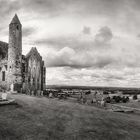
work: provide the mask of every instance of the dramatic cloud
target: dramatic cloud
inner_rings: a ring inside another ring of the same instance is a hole
[[[16,1],[2,0],[0,0],[0,11],[1,15],[4,15],[0,18],[2,18],[6,15],[11,14],[9,13],[17,10],[20,8],[18,4],[20,2]]]
[[[23,28],[22,34],[24,35],[22,36],[26,36],[26,37],[34,33],[35,31],[35,29],[33,28]]]
[[[139,68],[134,70],[130,68],[124,68],[119,70],[111,69],[113,70],[107,69],[84,69],[86,68],[80,69],[76,69],[65,67],[67,68],[58,67],[54,69],[54,68],[47,69],[47,79],[50,84],[53,84],[54,82],[57,84],[62,84],[62,83],[66,85],[83,85],[94,86],[92,85],[101,86],[122,86],[139,87],[140,85],[138,81],[140,80],[140,73],[139,75],[140,70]],[[52,73],[52,75],[48,74],[51,73]],[[63,72],[63,73],[61,72],[62,70]],[[80,78],[80,83],[79,81]],[[133,84],[132,82],[133,80]]]
[[[83,31],[82,30],[83,34],[87,34],[87,35],[91,34],[91,28],[86,26],[84,26]]]
[[[106,53],[105,51],[104,54],[100,54],[102,53],[95,51],[97,52],[84,52],[82,51],[78,52],[78,50],[74,50],[74,49],[67,47],[65,47],[58,51],[52,51],[52,52],[47,54],[47,58],[48,58],[46,63],[48,67],[64,67],[81,68],[86,68],[90,67],[97,68],[103,68],[108,66],[112,64],[117,64],[117,60],[118,61],[120,60],[114,57],[114,56],[109,54],[110,51]]]
[[[96,34],[95,39],[95,43],[99,44],[97,45],[109,43],[113,37],[113,35],[111,29],[109,27],[105,26],[106,27],[103,27],[100,29],[98,34]]]
[[[92,67],[96,68],[113,67],[121,67],[125,66],[130,67],[137,67],[140,65],[137,61],[139,58],[137,52],[137,48],[135,47],[134,49],[133,44],[134,42],[130,43],[129,40],[127,43],[121,40],[114,36],[110,28],[106,26],[99,28],[99,31],[94,35],[96,36],[86,36],[80,35],[76,36],[76,35],[67,36],[63,37],[64,36],[58,37],[50,38],[37,41],[38,44],[42,44],[50,47],[54,49],[47,53],[47,62],[47,66],[52,67],[63,67],[84,68]],[[135,56],[134,54],[135,51]]]
[[[59,51],[55,53],[52,53],[48,54],[48,66],[59,67],[65,67],[63,66],[73,65],[72,60],[73,62],[72,57],[73,56],[75,56],[75,51],[73,49],[66,47],[64,48]]]

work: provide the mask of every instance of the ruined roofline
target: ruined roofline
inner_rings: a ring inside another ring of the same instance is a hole
[[[32,47],[30,51],[28,51],[30,52],[26,54],[28,55],[24,56],[27,58],[31,56],[33,52],[34,53],[38,55],[36,56],[40,57],[38,58],[42,60],[42,58],[40,54],[36,48],[37,47]]]
[[[0,46],[1,44],[4,45],[8,45],[8,43],[3,41],[0,41]]]

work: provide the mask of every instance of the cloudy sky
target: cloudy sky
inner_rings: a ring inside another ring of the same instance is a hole
[[[26,54],[30,49],[32,47],[36,46],[45,61],[47,69],[47,84],[79,85],[98,86],[111,86],[134,87],[140,87],[140,0],[0,0],[0,40],[3,41],[8,42],[8,25],[15,13],[17,13],[23,27],[23,53]]]

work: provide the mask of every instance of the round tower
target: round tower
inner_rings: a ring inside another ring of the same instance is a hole
[[[15,13],[15,15],[12,20],[10,24],[9,25],[9,40],[8,57],[8,83],[9,87],[13,86],[18,85],[18,86],[22,84],[22,26],[19,20],[17,15]]]

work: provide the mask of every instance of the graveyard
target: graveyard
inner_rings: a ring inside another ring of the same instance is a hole
[[[17,104],[9,105],[4,105],[0,106],[0,140],[17,140],[21,139],[30,140],[94,140],[92,139],[99,140],[139,140],[140,134],[139,132],[140,128],[140,114],[134,114],[114,112],[107,111],[99,108],[83,105],[76,103],[69,102],[64,100],[59,100],[55,98],[51,99],[44,97],[37,97],[19,94],[9,94],[7,98],[15,100]]]

